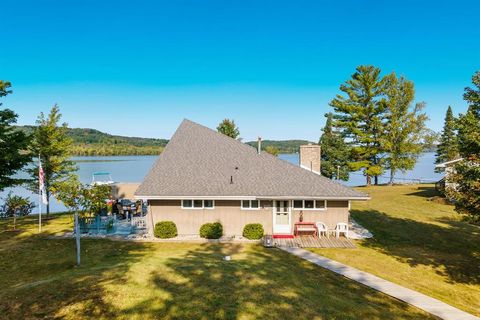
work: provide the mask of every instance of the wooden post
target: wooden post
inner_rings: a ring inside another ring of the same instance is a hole
[[[80,230],[79,223],[78,212],[75,212],[74,219],[75,219],[74,223],[74,227],[76,238],[76,254],[77,266],[80,266]]]

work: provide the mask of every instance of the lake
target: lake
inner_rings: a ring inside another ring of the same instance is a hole
[[[93,172],[109,172],[114,181],[123,182],[141,182],[152,166],[158,156],[96,156],[94,157],[75,157],[71,159],[76,161],[79,169],[77,173],[83,183],[91,183]],[[407,182],[411,182],[416,179],[420,179],[424,182],[434,182],[440,180],[443,175],[434,172],[435,153],[423,153],[420,157],[414,169],[405,173],[398,173],[396,182],[400,183]],[[350,186],[359,186],[365,184],[365,178],[361,172],[355,172],[350,174],[350,180],[346,182],[341,180],[340,183]],[[11,188],[17,194],[24,196],[28,196],[37,203],[38,197],[22,187]],[[298,154],[280,154],[278,158],[298,165]],[[65,211],[64,206],[53,198],[51,200],[51,212]],[[389,178],[386,174],[385,176],[380,177],[380,183],[384,183],[388,182]],[[2,198],[7,194],[8,190],[4,190],[0,195]],[[33,211],[37,212],[37,208]]]

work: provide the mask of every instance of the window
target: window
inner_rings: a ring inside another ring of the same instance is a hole
[[[260,201],[258,200],[242,200],[241,207],[242,210],[256,210],[260,209]]]
[[[303,209],[303,200],[294,200],[294,208],[297,209]]]
[[[326,200],[316,200],[315,203],[315,208],[318,209],[322,210],[326,209]]]
[[[188,199],[186,200],[182,200],[182,204],[181,205],[182,209],[214,209],[214,200],[197,200],[199,199],[193,200]]]
[[[314,207],[314,200],[305,200],[304,203],[304,208],[307,209],[313,209]]]
[[[325,210],[326,208],[326,200],[294,200],[293,204],[294,208],[294,209],[301,210]]]
[[[213,208],[213,200],[204,200],[204,208]]]

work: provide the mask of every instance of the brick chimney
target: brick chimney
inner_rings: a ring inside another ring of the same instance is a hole
[[[301,167],[305,169],[313,172],[320,175],[321,159],[321,146],[314,144],[309,144],[300,146],[300,155],[299,159]]]

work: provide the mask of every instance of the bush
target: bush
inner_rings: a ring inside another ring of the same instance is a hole
[[[219,239],[223,234],[223,228],[220,222],[215,222],[213,223],[207,223],[202,225],[200,229],[200,235],[202,238],[213,239]]]
[[[257,240],[262,238],[264,234],[264,230],[262,225],[258,223],[256,223],[246,224],[243,230],[243,236],[248,239],[253,240]]]
[[[162,221],[155,224],[155,226],[154,233],[155,237],[164,239],[176,237],[178,234],[177,228],[174,222],[170,221]]]

